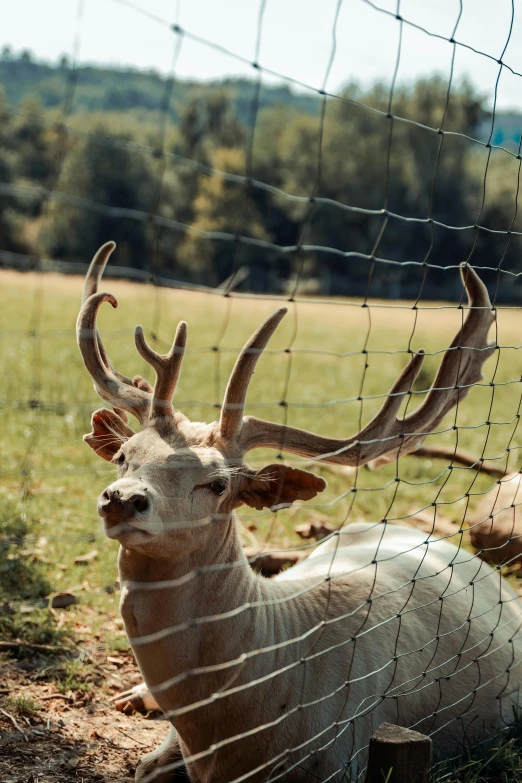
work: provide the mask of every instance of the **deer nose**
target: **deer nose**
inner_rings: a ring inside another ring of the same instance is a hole
[[[102,494],[99,501],[98,506],[99,513],[104,516],[109,516],[121,519],[127,519],[133,516],[137,513],[142,513],[148,510],[149,506],[149,501],[145,493],[134,493],[126,497],[120,489],[108,487]]]
[[[128,502],[131,503],[138,512],[143,512],[148,511],[149,503],[148,499],[146,495],[141,493],[136,493],[129,498]]]

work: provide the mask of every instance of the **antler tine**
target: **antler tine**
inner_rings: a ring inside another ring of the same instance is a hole
[[[85,278],[82,299],[82,306],[91,295],[98,292],[99,285],[104,271],[109,258],[116,247],[115,241],[109,241],[100,247],[94,256],[91,262]],[[117,378],[124,383],[132,386],[134,384],[132,379],[117,371],[113,366],[109,358],[98,331],[96,337],[100,354],[105,366],[110,369]]]
[[[151,396],[147,392],[128,384],[120,379],[108,364],[103,360],[97,335],[96,324],[96,319],[99,308],[103,302],[108,302],[116,309],[117,301],[114,296],[109,293],[94,293],[84,303],[80,311],[77,322],[77,342],[86,367],[94,381],[97,392],[105,400],[118,409],[122,409],[133,413],[142,424],[147,420],[150,406]]]
[[[274,312],[255,332],[245,345],[238,357],[229,379],[225,393],[221,413],[219,427],[221,436],[228,440],[233,440],[239,436],[242,426],[247,390],[260,356],[278,325],[286,313],[288,308],[283,307]]]
[[[407,431],[422,432],[426,426],[437,424],[450,409],[467,395],[471,386],[482,379],[482,365],[495,349],[487,340],[489,330],[494,321],[494,316],[486,287],[472,268],[461,264],[461,277],[466,288],[470,310],[464,323],[445,354],[433,384],[426,398],[419,408],[405,418]]]
[[[403,438],[402,444],[386,453],[379,455],[372,467],[378,467],[395,459],[398,454],[407,454],[416,450],[428,435],[442,420],[448,411],[465,398],[471,387],[482,379],[482,366],[495,350],[494,345],[488,342],[487,337],[490,328],[495,320],[486,286],[472,268],[463,264],[460,270],[461,276],[467,292],[470,310],[461,328],[445,353],[435,379],[429,392],[423,403],[413,412],[399,422],[403,433],[410,433],[409,438]]]
[[[115,241],[109,241],[100,247],[93,257],[85,278],[82,299],[82,306],[91,295],[98,293],[98,288],[104,271],[109,258],[116,247]]]
[[[187,335],[187,324],[183,321],[178,324],[173,344],[168,354],[160,355],[147,344],[141,326],[137,326],[135,332],[135,344],[140,355],[156,370],[157,378],[154,388],[151,411],[151,418],[162,416],[174,416],[172,400],[179,376],[186,345]]]
[[[244,419],[239,445],[242,453],[259,446],[282,449],[308,457],[316,457],[322,461],[355,466],[373,461],[374,466],[392,461],[397,456],[415,451],[440,422],[449,410],[465,397],[471,386],[482,379],[482,366],[496,348],[486,340],[494,318],[486,287],[471,267],[462,266],[461,275],[468,294],[470,308],[464,323],[445,354],[434,382],[424,402],[412,413],[401,419],[396,417],[405,394],[411,394],[411,385],[419,373],[424,357],[424,351],[414,355],[395,383],[381,409],[370,423],[357,434],[346,440],[326,438],[295,428],[275,424],[250,417]]]

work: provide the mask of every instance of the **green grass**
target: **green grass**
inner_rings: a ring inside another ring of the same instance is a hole
[[[39,709],[39,705],[33,699],[22,696],[16,697],[8,697],[5,701],[5,708],[17,715],[30,718],[35,716],[35,715]]]
[[[66,694],[70,691],[88,692],[93,688],[95,684],[100,684],[100,674],[94,665],[88,661],[84,660],[80,657],[61,661],[50,667],[46,671],[46,678],[55,682],[58,692]]]
[[[36,551],[41,554],[23,556],[16,565],[36,578],[34,594],[76,588],[81,602],[67,612],[81,620],[84,605],[95,608],[107,620],[117,616],[118,594],[110,590],[115,581],[117,544],[104,538],[96,512],[96,496],[115,476],[114,468],[96,457],[81,439],[90,428],[90,413],[102,404],[95,394],[76,347],[74,329],[81,287],[80,279],[6,273],[2,280],[0,319],[3,383],[0,434],[1,471],[0,502],[10,513],[2,512],[0,536],[10,540],[24,538],[20,552]],[[352,434],[374,414],[407,357],[405,353],[385,353],[405,349],[413,333],[412,347],[434,352],[445,349],[460,324],[460,312],[451,308],[413,311],[405,304],[400,308],[298,302],[291,309],[260,361],[249,392],[249,413],[303,427],[328,435]],[[132,332],[136,321],[159,334],[158,347],[165,350],[180,317],[189,321],[189,347],[175,401],[194,420],[213,420],[238,349],[261,320],[275,308],[272,301],[222,298],[109,281],[103,286],[115,292],[121,303],[117,311],[105,305],[99,318],[103,339],[116,365],[127,374],[152,374],[134,349]],[[407,457],[400,461],[398,472],[395,464],[373,471],[362,469],[357,476],[340,475],[323,467],[317,470],[328,480],[328,489],[313,502],[277,514],[242,510],[246,522],[256,522],[259,538],[285,546],[300,544],[292,527],[319,514],[333,522],[401,518],[436,501],[441,514],[460,520],[467,519],[485,492],[494,487],[494,480],[466,469],[445,470],[445,464]],[[457,429],[431,438],[432,443],[458,446],[491,458],[502,456],[515,428],[520,392],[520,359],[516,349],[504,348],[495,372],[496,356],[486,364],[485,380],[507,385],[476,387],[458,409]],[[505,346],[518,344],[522,320],[516,311],[506,310],[499,313],[499,343]],[[420,385],[428,386],[440,360],[440,355],[427,358]],[[274,452],[255,451],[249,455],[249,463],[259,466],[274,459]],[[74,565],[74,557],[97,547],[99,557],[85,566]],[[364,365],[364,344],[370,352],[362,392],[363,402],[358,401]],[[441,428],[451,427],[453,420],[450,413]],[[218,339],[220,351],[211,351]],[[516,450],[510,464],[516,467]],[[511,446],[518,445],[517,432]]]
[[[53,616],[46,609],[41,609],[37,603],[33,601],[32,605],[6,604],[4,610],[0,616],[0,638],[7,641],[16,640],[22,640],[30,645],[38,645],[61,646],[69,636],[69,629],[58,627]],[[40,650],[32,650],[30,646],[26,647],[21,646],[17,652],[17,657],[30,657]]]
[[[459,758],[433,765],[430,777],[430,783],[519,783],[522,779],[522,722],[519,714],[513,725],[498,731],[472,748],[468,748]]]
[[[9,273],[1,274],[0,329],[3,376],[0,413],[0,604],[26,608],[26,614],[7,610],[0,614],[0,635],[55,641],[68,633],[111,650],[126,648],[126,639],[117,623],[119,594],[115,588],[117,543],[104,538],[96,512],[96,497],[115,476],[114,468],[97,458],[81,439],[90,429],[90,415],[101,403],[84,368],[73,336],[82,282],[79,278]],[[371,419],[407,358],[407,344],[431,352],[442,351],[451,341],[461,322],[461,312],[455,309],[412,309],[408,303],[362,306],[360,302],[329,304],[300,301],[293,305],[259,364],[249,392],[247,413],[317,431],[328,436],[350,435]],[[231,367],[243,342],[276,305],[274,301],[219,297],[109,281],[102,288],[113,291],[121,302],[118,310],[103,306],[99,323],[105,345],[117,368],[129,375],[138,373],[152,379],[150,369],[139,357],[133,345],[133,326],[140,321],[150,339],[151,329],[159,336],[155,347],[167,351],[179,318],[189,321],[189,345],[175,402],[192,420],[215,420]],[[242,510],[244,524],[256,524],[258,540],[285,547],[303,545],[292,528],[319,515],[335,524],[360,520],[399,519],[436,502],[441,514],[466,524],[486,493],[496,487],[494,479],[467,469],[448,470],[444,463],[408,457],[376,471],[361,469],[357,475],[343,475],[322,467],[316,470],[329,481],[327,490],[313,502],[275,514]],[[516,418],[520,397],[521,360],[516,347],[505,347],[485,365],[485,385],[475,388],[459,407],[454,431],[451,413],[440,427],[449,431],[430,438],[432,444],[457,446],[487,458],[502,458],[509,442],[512,448],[520,444]],[[504,347],[520,344],[522,316],[515,310],[500,310],[497,341]],[[66,610],[60,627],[45,607],[45,596],[64,590],[76,591],[81,603]],[[71,660],[55,675],[65,690],[86,686],[92,675]],[[442,357],[428,357],[415,389],[427,389]],[[259,451],[249,454],[249,463],[257,467],[274,460],[275,452]],[[74,564],[75,557],[96,548],[99,556],[84,566]],[[488,779],[472,769],[459,779],[475,783]],[[509,467],[518,470],[518,451],[511,451]],[[422,394],[413,396],[413,403],[422,401]]]
[[[37,520],[28,520],[22,502],[16,502],[13,496],[3,497],[0,509],[1,528],[0,551],[0,603],[8,602],[9,599],[42,598],[49,594],[50,586],[45,573],[44,565],[37,549],[30,550],[25,548],[25,544],[28,533],[32,538],[33,532],[37,526]]]

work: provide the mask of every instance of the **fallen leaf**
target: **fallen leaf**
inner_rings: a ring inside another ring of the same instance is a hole
[[[54,609],[61,609],[78,603],[78,597],[72,593],[68,592],[60,592],[55,594],[52,598],[51,603],[51,607]]]
[[[82,625],[78,623],[75,623],[73,627],[74,627],[75,634],[80,635],[92,635],[92,628],[88,626]]]
[[[94,560],[98,558],[98,550],[94,549],[84,555],[81,555],[74,558],[74,565],[85,565]]]
[[[80,757],[76,756],[71,756],[73,757],[67,759],[64,765],[67,769],[76,769],[78,766],[80,762]]]
[[[269,575],[274,575],[281,572],[285,567],[294,565],[302,559],[303,555],[301,552],[288,550],[282,551],[260,550],[254,547],[246,546],[243,550],[247,558],[251,560],[251,565],[256,568],[260,569],[262,573]]]
[[[522,563],[516,561],[515,563],[508,565],[505,569],[503,573],[504,576],[509,576],[515,574],[517,575],[517,578],[522,578]]]
[[[125,664],[125,660],[119,657],[115,656],[107,656],[107,662],[112,663],[118,666],[121,666]]]
[[[29,557],[33,559],[46,564],[49,563],[49,559],[43,556],[40,550],[35,549],[33,550],[21,550],[19,554],[23,557]]]
[[[295,527],[294,530],[302,539],[309,539],[313,538],[317,539],[321,539],[334,532],[337,529],[325,520],[319,519],[308,523],[302,524]]]
[[[410,516],[406,519],[403,522],[424,532],[436,536],[445,537],[452,536],[459,532],[460,528],[459,524],[438,514],[435,517],[433,512],[424,511],[412,512]]]

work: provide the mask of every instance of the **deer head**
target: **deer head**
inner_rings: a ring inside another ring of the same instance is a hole
[[[324,480],[308,472],[275,463],[254,471],[243,462],[246,453],[258,447],[273,448],[322,461],[353,466],[390,461],[419,447],[451,408],[464,398],[471,386],[482,378],[482,365],[495,349],[486,339],[494,318],[486,288],[471,267],[462,266],[461,273],[471,306],[463,325],[443,357],[437,376],[422,405],[401,419],[396,416],[422,366],[424,351],[415,352],[390,391],[379,413],[359,432],[344,440],[327,438],[317,434],[244,415],[247,390],[259,357],[287,310],[279,309],[256,330],[240,353],[227,385],[219,421],[210,424],[194,423],[173,408],[172,402],[186,345],[187,326],[180,322],[170,352],[162,357],[146,343],[141,326],[136,327],[135,342],[139,354],[156,370],[156,381],[153,388],[141,377],[128,378],[113,369],[96,328],[96,315],[103,302],[118,306],[112,294],[96,292],[102,272],[115,246],[111,241],[100,248],[87,273],[82,307],[76,324],[79,349],[99,395],[113,406],[114,411],[104,408],[92,414],[92,432],[83,438],[98,455],[118,466],[119,476],[101,495],[97,506],[109,537],[118,539],[125,547],[161,551],[166,537],[179,530],[191,530],[207,525],[208,520],[229,518],[233,509],[245,504],[257,509],[289,505],[297,500],[310,500],[327,486]],[[137,434],[128,425],[126,413],[132,413],[143,427]]]

